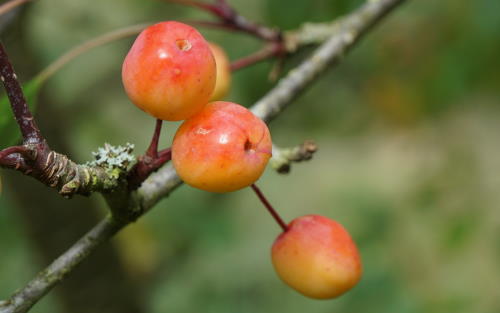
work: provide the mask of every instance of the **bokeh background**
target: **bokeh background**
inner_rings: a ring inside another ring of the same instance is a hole
[[[94,312],[203,313],[307,312],[312,313],[389,312],[500,313],[500,158],[500,2],[496,0],[458,1],[409,1],[378,26],[336,67],[330,70],[270,125],[275,144],[288,147],[313,138],[321,148],[312,161],[295,165],[289,175],[281,176],[269,169],[258,183],[286,220],[314,212],[340,221],[357,241],[364,263],[364,278],[356,288],[337,300],[321,301],[306,299],[280,282],[271,266],[269,249],[279,230],[250,189],[228,194],[212,194],[183,186],[85,262],[69,279],[57,287],[31,311],[37,313]],[[105,142],[113,144],[135,143],[137,154],[147,147],[155,122],[132,105],[123,92],[120,76],[121,63],[133,39],[129,38],[96,49],[76,59],[48,81],[38,97],[37,118],[52,147],[81,162],[89,161],[92,152]],[[3,186],[0,202],[0,299],[6,298],[75,241],[106,212],[100,195],[67,201],[37,182],[12,171],[0,170]],[[1,37],[24,83],[67,50],[84,41],[114,29],[138,23],[173,19],[182,20],[211,18],[195,10],[155,0],[64,0],[40,0],[28,5],[2,29]],[[343,0],[230,0],[238,10],[251,19],[287,30],[295,28],[307,21],[329,21],[358,7],[363,1]],[[269,62],[236,72],[229,99],[249,107],[274,85],[266,79],[274,63]],[[207,38],[223,46],[233,60],[259,49],[260,42],[245,35],[203,29]],[[162,135],[162,147],[169,146],[177,124],[167,124]],[[312,50],[306,50],[286,62],[291,68]]]

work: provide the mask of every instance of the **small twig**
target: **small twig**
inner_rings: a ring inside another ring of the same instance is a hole
[[[184,0],[168,0],[169,2],[181,4],[183,5],[195,7],[201,9],[205,11],[212,12],[212,5],[211,5],[207,3],[203,3],[198,1]]]
[[[395,7],[406,0],[377,0],[375,1],[368,1],[361,7],[344,18],[340,26],[339,31],[333,33],[331,37],[327,40],[310,56],[297,67],[286,75],[273,89],[256,103],[252,108],[252,112],[265,121],[269,122],[275,117],[299,94],[332,64],[339,61],[346,53],[349,49],[353,47],[366,32]]]
[[[252,54],[232,62],[230,67],[232,71],[236,71],[240,69],[257,63],[275,56],[281,55],[283,53],[282,49],[282,45],[273,43],[265,46],[260,50]]]
[[[343,19],[339,18],[331,22],[323,23],[313,23],[307,22],[303,24],[300,28],[293,30],[284,32],[284,39],[287,52],[293,53],[300,47],[316,44],[320,44],[329,38],[336,33],[340,31],[340,27],[343,23]]]
[[[146,23],[144,24],[138,24],[122,28],[103,34],[95,38],[93,38],[73,48],[65,53],[47,67],[34,78],[42,83],[56,72],[69,62],[78,56],[94,48],[117,40],[135,35],[141,32],[141,31],[152,23]]]
[[[224,0],[215,0],[211,3],[189,0],[167,0],[171,2],[198,8],[209,13],[218,18],[217,22],[207,21],[189,21],[186,23],[223,29],[231,31],[237,31],[249,34],[263,40],[268,43],[262,49],[239,60],[235,61],[231,64],[231,70],[235,71],[275,56],[284,56],[286,51],[285,43],[281,31],[258,24],[247,19],[241,15]]]
[[[270,165],[279,173],[284,174],[289,173],[291,167],[291,163],[296,162],[300,162],[308,160],[312,158],[314,154],[317,150],[317,146],[314,142],[310,141],[305,141],[304,143],[298,146],[289,148],[280,148],[273,145],[273,150],[272,157],[270,161]]]
[[[207,3],[198,1],[186,0],[167,0],[170,2],[199,8],[213,15],[219,19],[220,23],[211,25],[213,26],[229,28],[247,33],[263,40],[271,42],[282,42],[282,37],[281,32],[256,23],[248,20],[231,7],[229,5],[226,1],[222,1],[218,0],[213,3]],[[211,26],[208,22],[206,25]]]
[[[280,216],[267,199],[259,188],[254,184],[252,184],[251,187],[254,191],[260,200],[281,228],[282,228],[283,232],[285,232],[289,229],[287,225]]]
[[[1,5],[0,6],[0,16],[14,9],[19,6],[33,0],[13,0],[6,2]]]
[[[191,20],[182,20],[184,23],[195,26],[206,27],[210,28],[217,29],[232,31],[240,31],[237,27],[233,25],[227,24],[225,22],[219,21],[211,21]]]
[[[24,146],[13,146],[0,151],[0,167],[12,168],[25,173],[30,173],[30,167],[26,163],[26,159],[31,161],[35,158],[34,151],[29,149]]]
[[[25,144],[41,144],[45,141],[30,111],[26,101],[20,84],[12,66],[2,43],[0,43],[0,78],[3,83],[10,101],[14,116],[19,126]]]
[[[2,150],[0,150],[0,160],[1,160],[11,155],[16,153],[21,155],[28,160],[32,160],[35,158],[34,151],[29,149],[25,146],[13,146]]]
[[[0,158],[0,167],[2,167],[14,169],[23,173],[29,173],[31,167],[27,165],[24,158],[19,155],[14,153],[15,154],[10,154]]]

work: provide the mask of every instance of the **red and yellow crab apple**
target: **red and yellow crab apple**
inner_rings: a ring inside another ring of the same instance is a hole
[[[208,43],[198,31],[189,25],[173,21],[167,21],[150,26],[140,33],[127,55],[124,61],[122,69],[122,79],[127,94],[134,104],[144,111],[159,119],[172,121],[185,119],[200,111],[209,100],[212,95],[216,79],[216,64]]]
[[[279,277],[288,285],[304,295],[312,298],[323,299],[336,298],[355,286],[360,279],[362,274],[361,260],[355,244],[346,230],[340,224],[335,221],[319,215],[307,215],[295,219],[289,224],[286,231],[279,235],[272,247],[272,263]]]
[[[216,101],[208,104],[198,113],[185,121],[178,129],[173,140],[172,149],[172,159],[174,167],[181,179],[189,185],[203,190],[215,192],[225,192],[234,191],[250,185],[260,177],[272,153],[272,146],[270,133],[265,123],[244,107],[231,102]]]
[[[211,97],[211,101],[222,100],[227,94],[230,88],[231,82],[231,73],[230,62],[228,57],[224,50],[218,45],[209,41],[209,45],[214,56],[216,63],[217,72],[216,79],[216,84],[213,93]]]

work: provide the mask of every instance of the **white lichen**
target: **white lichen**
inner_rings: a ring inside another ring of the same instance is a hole
[[[116,169],[127,169],[128,166],[136,160],[134,155],[132,153],[134,148],[134,144],[127,143],[123,146],[115,146],[105,143],[104,147],[100,147],[97,152],[92,152],[93,157],[96,159],[86,164],[92,166],[99,166],[105,168],[109,170]]]

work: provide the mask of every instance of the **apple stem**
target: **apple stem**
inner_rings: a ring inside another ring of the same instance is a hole
[[[283,230],[284,233],[288,230],[288,226],[287,225],[280,216],[270,203],[266,198],[260,189],[254,184],[252,184],[251,187],[272,216],[279,225]]]
[[[146,156],[150,157],[154,159],[158,158],[158,144],[162,126],[162,120],[158,119],[156,121],[156,125],[154,133],[149,147],[146,152]]]

